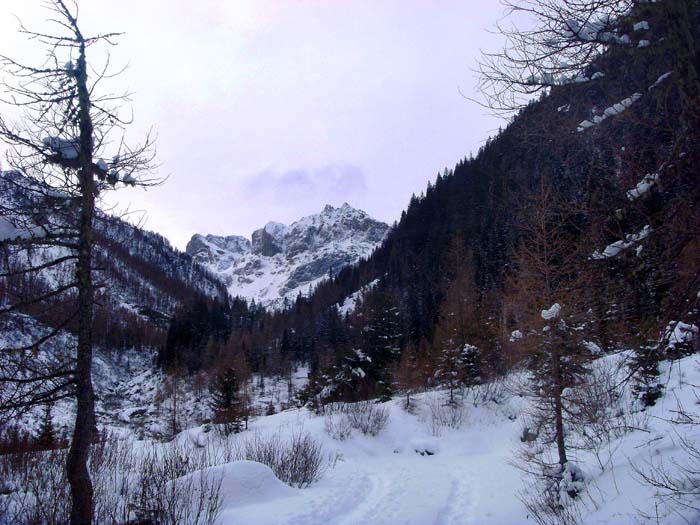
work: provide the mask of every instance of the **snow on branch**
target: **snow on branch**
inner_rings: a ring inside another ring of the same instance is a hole
[[[545,320],[551,320],[556,318],[560,316],[561,310],[561,305],[558,303],[554,303],[549,309],[541,311],[541,317]]]
[[[601,260],[611,258],[616,256],[621,252],[647,238],[652,231],[652,228],[647,224],[642,230],[637,233],[627,235],[624,240],[619,240],[607,246],[602,252],[596,250],[592,255],[593,260]]]
[[[627,196],[630,201],[634,201],[648,192],[658,181],[659,177],[659,173],[654,173],[645,175],[643,179],[632,189],[627,192]]]
[[[650,91],[655,88],[659,86],[662,82],[672,75],[673,71],[668,71],[660,76],[648,89]]]
[[[596,115],[590,120],[585,120],[580,123],[577,128],[577,132],[582,132],[600,123],[608,118],[610,118],[620,114],[630,107],[642,97],[642,94],[638,93],[634,93],[634,94],[607,108],[603,111],[602,115]]]
[[[500,50],[483,53],[479,65],[480,78],[479,89],[486,99],[485,105],[490,108],[508,113],[522,108],[531,100],[533,95],[555,86],[586,82],[600,78],[602,73],[589,71],[592,64],[611,47],[634,47],[638,40],[630,36],[627,21],[637,2],[630,0],[599,0],[592,2],[577,0],[503,0],[512,24],[500,23],[495,30],[506,38],[506,45]]]

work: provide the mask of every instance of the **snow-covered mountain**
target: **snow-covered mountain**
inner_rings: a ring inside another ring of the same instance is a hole
[[[151,322],[167,329],[167,320],[175,308],[199,294],[221,299],[227,294],[217,277],[193,261],[192,257],[177,250],[162,235],[144,230],[121,219],[98,211],[94,225],[95,248],[94,255],[96,266],[102,269],[96,276],[102,283],[98,310],[103,311],[115,323],[127,325],[131,321],[123,316],[130,313],[142,321]],[[16,172],[3,170],[0,174],[0,238],[43,236],[44,231],[61,231],[68,223],[70,214],[60,214],[60,207],[52,206],[52,201],[68,200],[66,195],[48,189]],[[70,253],[66,247],[37,245],[31,251],[13,250],[7,252],[0,264],[0,268],[5,264],[13,268],[41,265]],[[67,283],[74,273],[74,262],[70,260],[41,270],[35,279],[36,286],[55,287]],[[15,210],[44,209],[43,223],[41,227],[28,223],[36,218],[14,212]],[[22,227],[15,229],[14,223]]]
[[[289,225],[271,222],[254,232],[250,240],[241,236],[193,235],[185,251],[225,282],[231,295],[245,297],[265,306],[276,308],[284,306],[286,300],[291,301],[300,293],[305,294],[328,275],[369,255],[380,242],[390,227],[386,224],[375,220],[363,211],[344,203],[341,207],[326,206],[321,213],[305,217]]]

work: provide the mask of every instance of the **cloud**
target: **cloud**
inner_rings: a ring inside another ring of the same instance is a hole
[[[362,170],[357,166],[346,164],[330,164],[316,170],[309,170],[297,169],[282,171],[265,170],[245,179],[242,184],[242,192],[254,199],[260,199],[280,207],[299,210],[320,208],[325,204],[335,204],[346,202],[359,206],[364,199],[367,191],[366,177]]]

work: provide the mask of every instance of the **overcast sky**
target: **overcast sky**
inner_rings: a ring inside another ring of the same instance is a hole
[[[420,193],[436,174],[477,149],[501,122],[459,93],[473,94],[476,82],[473,71],[480,49],[498,47],[499,39],[487,32],[504,13],[498,0],[429,1],[425,0],[319,0],[311,1],[279,0],[81,0],[80,20],[84,33],[125,31],[113,53],[113,62],[130,66],[117,82],[132,91],[135,121],[126,136],[138,141],[151,127],[157,134],[158,175],[170,177],[164,185],[147,190],[131,189],[118,192],[120,209],[145,210],[147,228],[158,231],[182,249],[193,233],[238,234],[247,235],[270,220],[288,222],[321,210],[324,204],[339,205],[346,201],[389,223],[399,218],[412,193]],[[29,27],[41,27],[45,14],[40,0],[1,0],[0,5],[0,53],[23,58],[33,56],[20,35],[15,14]]]

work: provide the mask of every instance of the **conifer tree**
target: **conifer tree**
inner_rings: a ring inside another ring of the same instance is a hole
[[[215,382],[212,386],[211,393],[210,405],[214,413],[214,423],[223,424],[225,434],[237,433],[242,430],[242,403],[239,393],[239,383],[235,370],[231,367],[225,367],[218,375]]]
[[[390,368],[400,356],[402,335],[400,311],[388,293],[380,291],[371,295],[370,302],[365,307],[364,311],[366,315],[362,329],[362,358],[365,362],[363,370],[367,375],[367,380],[381,400],[389,400],[393,394],[392,384],[389,372]]]
[[[44,413],[41,421],[38,438],[39,444],[47,449],[53,448],[56,444],[56,437],[53,422],[53,403],[47,403],[44,408]]]
[[[464,384],[465,374],[466,368],[464,348],[456,344],[451,340],[448,339],[445,343],[441,343],[441,337],[437,338],[438,343],[442,348],[437,360],[437,364],[435,373],[435,377],[437,384],[446,387],[449,393],[449,404],[457,404],[455,394],[459,392]]]

